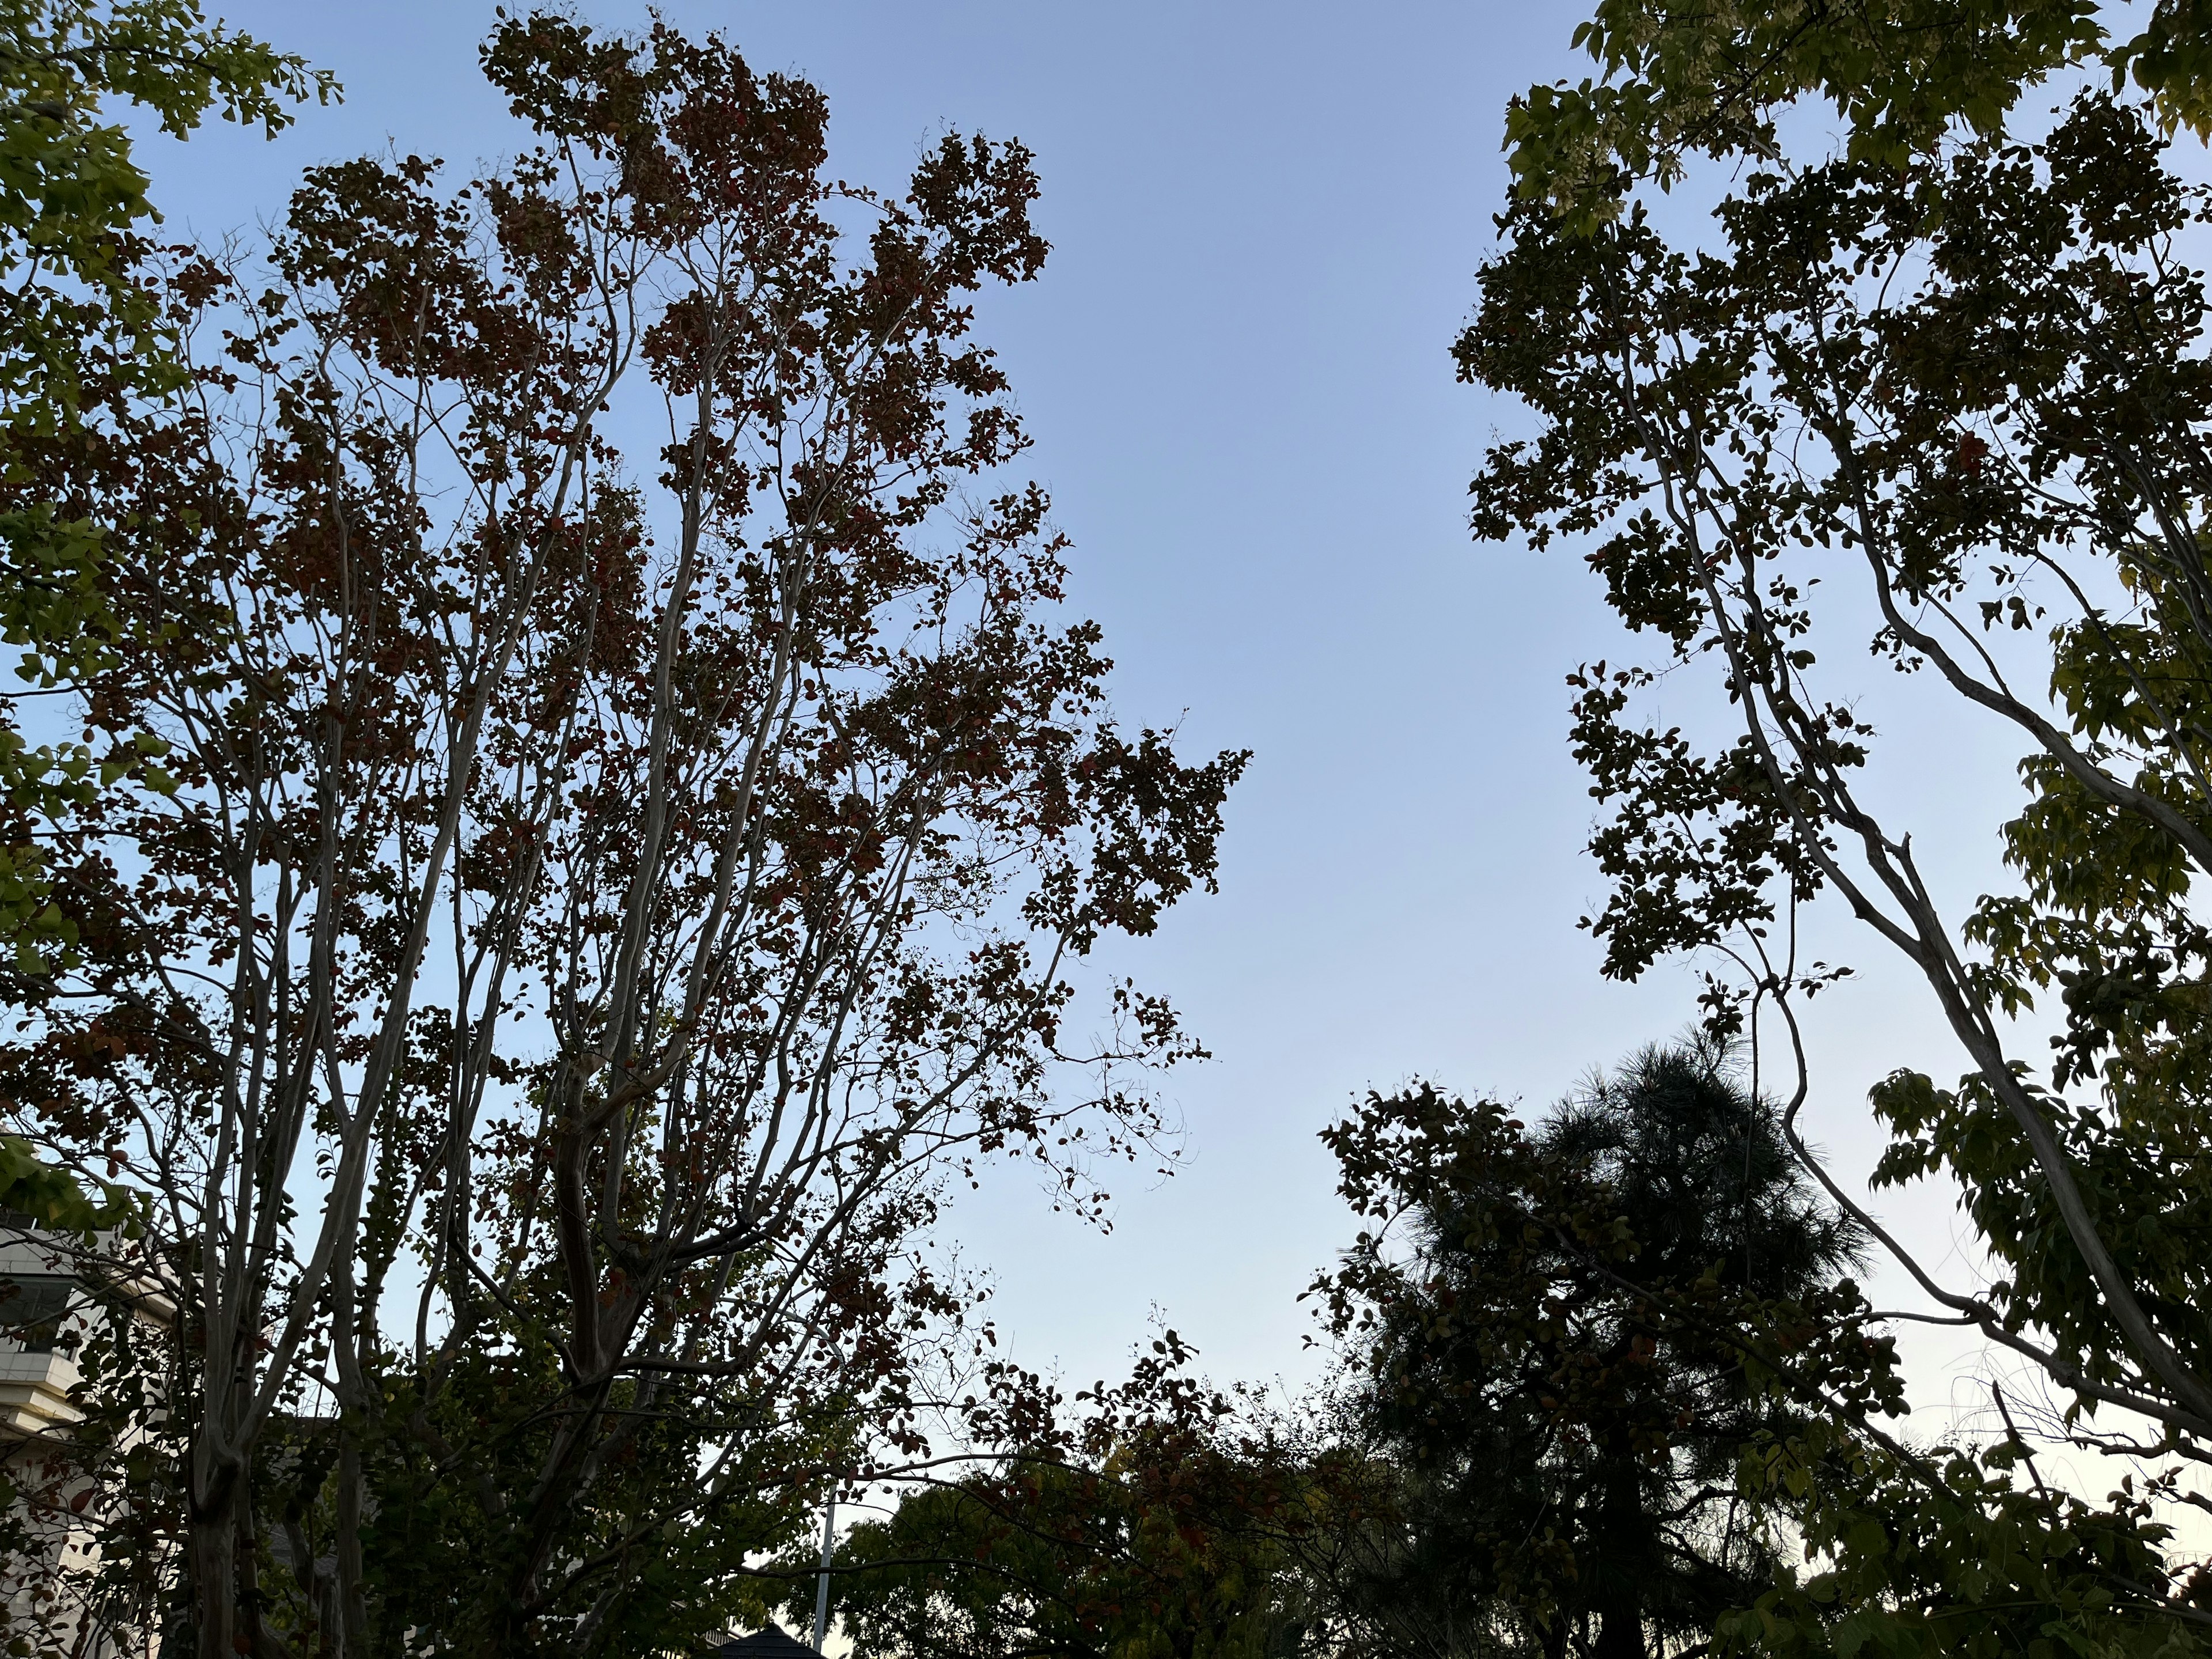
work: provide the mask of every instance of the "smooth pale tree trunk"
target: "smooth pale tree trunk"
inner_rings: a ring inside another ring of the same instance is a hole
[[[232,1659],[249,1648],[240,1641],[240,1547],[246,1495],[250,1483],[245,1457],[223,1445],[213,1430],[224,1419],[210,1411],[213,1422],[201,1425],[190,1455],[189,1516],[186,1566],[197,1659]]]
[[[242,1462],[216,1468],[212,1478],[194,1492],[187,1546],[187,1564],[195,1635],[194,1659],[234,1659],[242,1653],[261,1659],[294,1659],[289,1646],[271,1631],[262,1613],[257,1530],[247,1465]]]
[[[235,1528],[225,1492],[204,1510],[196,1503],[189,1543],[197,1659],[236,1659]]]

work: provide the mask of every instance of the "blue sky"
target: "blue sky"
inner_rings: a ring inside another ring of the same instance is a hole
[[[1635,988],[1606,984],[1576,921],[1600,896],[1580,847],[1593,809],[1565,748],[1565,672],[1620,647],[1575,555],[1473,545],[1464,526],[1465,486],[1486,440],[1516,415],[1454,381],[1449,356],[1504,186],[1499,125],[1513,91],[1585,67],[1567,48],[1580,8],[1486,3],[720,3],[667,5],[679,27],[724,30],[757,67],[803,72],[830,96],[835,171],[886,187],[947,127],[1022,138],[1037,153],[1052,257],[1041,283],[987,304],[981,328],[1008,364],[1038,445],[1030,459],[1077,546],[1073,603],[1105,623],[1125,724],[1180,723],[1190,746],[1256,751],[1232,806],[1218,897],[1194,901],[1127,964],[1178,1001],[1218,1058],[1170,1085],[1190,1131],[1188,1167],[1170,1182],[1123,1191],[1111,1237],[1085,1234],[1013,1176],[953,1218],[964,1256],[996,1274],[1000,1322],[1027,1363],[1059,1362],[1075,1382],[1115,1371],[1155,1309],[1199,1346],[1217,1377],[1309,1375],[1297,1291],[1351,1231],[1314,1133],[1359,1091],[1425,1074],[1456,1087],[1551,1098],[1590,1066],[1680,1028],[1692,1012],[1686,978],[1670,970]],[[174,228],[213,236],[277,210],[301,166],[392,145],[469,166],[521,142],[474,67],[489,0],[296,0],[227,8],[227,19],[338,72],[348,96],[269,145],[222,128],[143,151]],[[1821,1004],[1815,1128],[1851,1180],[1872,1161],[1864,1086],[1906,1060],[1956,1073],[1911,988],[1884,973]],[[1990,811],[1947,811],[2008,788],[2008,752],[1951,741],[1941,751],[1908,749],[1898,797],[1975,829],[1956,856],[1969,888],[1986,859]],[[1941,1195],[1904,1218],[1940,1261],[1953,1225]],[[642,22],[641,6],[583,0],[582,15],[613,28]]]

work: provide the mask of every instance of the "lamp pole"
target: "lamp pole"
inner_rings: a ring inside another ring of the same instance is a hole
[[[821,1654],[825,1638],[834,1536],[833,1531],[836,1502],[836,1487],[834,1480],[828,1496],[822,1542],[812,1644],[814,1652]]]

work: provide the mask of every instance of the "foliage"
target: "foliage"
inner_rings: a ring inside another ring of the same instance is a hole
[[[1399,1531],[1340,1587],[1364,1617],[1412,1650],[1443,1655],[1486,1649],[1605,1656],[1673,1650],[1709,1636],[1719,1615],[1753,1602],[1780,1570],[1787,1509],[1771,1494],[1738,1490],[1737,1465],[1832,1417],[1858,1424],[1903,1409],[1892,1340],[1869,1328],[1866,1305],[1845,1273],[1862,1255],[1858,1230],[1819,1197],[1788,1147],[1776,1108],[1731,1074],[1722,1047],[1701,1040],[1640,1052],[1613,1074],[1600,1074],[1534,1129],[1492,1101],[1470,1104],[1423,1085],[1394,1097],[1376,1097],[1323,1135],[1340,1161],[1343,1194],[1370,1224],[1335,1273],[1316,1282],[1333,1334],[1349,1346],[1348,1418],[1361,1443],[1401,1473]]]
[[[135,1214],[128,1194],[111,1187],[99,1203],[88,1197],[80,1184],[67,1173],[42,1161],[31,1144],[17,1136],[0,1136],[0,1208],[38,1228],[52,1233],[88,1236],[100,1230],[125,1226]]]
[[[854,1526],[839,1545],[834,1606],[857,1650],[909,1659],[1004,1659],[1044,1653],[1074,1659],[1270,1659],[1308,1651],[1315,1634],[1292,1542],[1310,1505],[1309,1485],[1279,1443],[1253,1433],[1231,1401],[1196,1385],[1181,1369],[1189,1352],[1169,1332],[1123,1386],[1081,1396],[1091,1414],[1075,1429],[1011,1449],[974,1472],[910,1488],[887,1519]],[[811,1614],[812,1585],[803,1558],[793,1559],[792,1616]]]
[[[2065,1652],[2178,1656],[2199,1650],[2199,1582],[2173,1571],[2171,1531],[2157,1516],[2176,1498],[2170,1483],[2148,1490],[2130,1474],[2101,1505],[2050,1486],[2036,1469],[2032,1446],[2015,1430],[1991,1445],[1942,1444],[1923,1449],[1880,1443],[1837,1424],[1810,1421],[1746,1464],[1743,1489],[1793,1516],[1808,1566],[1785,1571],[1753,1602],[1719,1619],[1713,1636],[1716,1652],[1850,1658],[1862,1653],[1917,1659],[1936,1656],[2057,1655]]]
[[[1019,1158],[1089,1212],[1110,1164],[1158,1152],[1148,1072],[1198,1051],[1165,1003],[1120,980],[1084,1001],[1079,965],[1105,935],[1150,933],[1168,906],[1210,882],[1235,753],[1184,765],[1167,735],[1112,724],[1098,629],[1060,617],[1066,550],[1042,491],[1006,476],[1026,443],[1003,371],[972,335],[978,289],[1033,278],[1047,252],[1028,216],[1038,185],[1022,146],[948,135],[894,198],[828,179],[822,94],[661,24],[627,39],[543,13],[502,20],[482,61],[538,146],[462,187],[414,155],[311,168],[258,264],[180,250],[152,289],[186,350],[192,396],[164,408],[89,380],[82,425],[26,447],[20,495],[116,527],[106,558],[119,637],[75,708],[109,743],[157,734],[170,787],[106,794],[46,829],[63,847],[79,958],[26,988],[0,1075],[7,1115],[154,1195],[155,1270],[179,1310],[175,1455],[149,1496],[186,1595],[164,1643],[179,1653],[627,1653],[685,1645],[746,1603],[745,1558],[778,1547],[833,1466],[919,1449],[930,1346],[962,1326],[976,1291],[926,1249],[943,1187]],[[614,442],[641,421],[670,436],[635,472]]]
[[[185,137],[212,111],[273,134],[289,122],[289,104],[335,92],[329,76],[204,18],[197,0],[9,0],[0,6],[0,472],[15,496],[0,514],[0,642],[22,648],[18,677],[42,689],[93,672],[107,660],[116,624],[100,594],[97,562],[106,526],[24,491],[21,447],[71,430],[82,418],[91,381],[118,393],[160,399],[182,389],[182,368],[141,271],[155,212],[125,131],[109,107],[124,100],[149,112],[166,133]],[[0,848],[0,940],[18,973],[38,973],[74,940],[66,911],[51,903],[49,872],[31,828],[112,785],[143,757],[132,744],[102,757],[79,743],[30,744],[12,717],[0,729],[0,795],[8,811],[7,847]]]
[[[611,1454],[561,1536],[560,1549],[580,1562],[619,1561],[624,1592],[610,1604],[596,1639],[610,1653],[654,1652],[672,1639],[760,1621],[774,1589],[733,1566],[785,1549],[809,1530],[813,1490],[796,1484],[827,1468],[850,1467],[864,1455],[854,1442],[864,1423],[848,1400],[777,1397],[685,1378],[648,1398],[633,1386],[617,1389],[608,1402],[613,1414],[644,1408],[646,1415]],[[452,1650],[481,1649],[515,1569],[516,1533],[503,1507],[538,1478],[562,1425],[545,1406],[565,1393],[557,1352],[534,1332],[504,1352],[468,1351],[438,1387],[395,1364],[380,1380],[386,1413],[410,1431],[379,1439],[368,1451],[359,1539],[362,1592],[380,1625],[428,1634]],[[330,1483],[295,1477],[271,1483],[287,1505],[272,1521],[289,1559],[313,1559],[342,1535]],[[343,1624],[334,1559],[307,1589],[282,1578],[270,1586],[294,1628]],[[279,1427],[279,1458],[331,1471],[343,1449],[333,1422],[304,1419]],[[707,1465],[717,1467],[714,1490],[686,1503],[677,1494]],[[639,1548],[630,1535],[657,1522],[650,1547]]]
[[[1650,179],[1666,189],[1682,178],[1689,155],[1779,157],[1778,116],[1811,95],[1828,101],[1844,125],[1848,160],[1903,169],[1961,126],[1984,138],[2000,137],[2023,94],[2057,76],[2094,69],[2109,70],[2115,92],[2130,82],[2149,94],[2163,126],[2212,137],[2212,29],[2200,0],[2158,0],[2137,32],[2116,33],[2107,21],[2118,9],[2091,0],[1863,0],[1845,6],[1802,0],[1771,4],[1677,0],[1601,0],[1573,38],[1600,68],[1595,78],[1534,87],[1507,112],[1505,143],[1518,197],[1550,204],[1578,233],[1613,218],[1634,185]]]
[[[2022,1486],[2025,1440],[1948,1457],[1810,1460],[1806,1529],[1837,1573],[1760,1641],[1980,1651],[2007,1642],[2187,1646],[2203,1621],[2145,1491],[2178,1494],[2212,1430],[2212,1358],[2204,1326],[2206,938],[2191,901],[2212,851],[2199,702],[2207,646],[2204,289],[2185,255],[2209,205],[2167,167],[2157,123],[2200,125],[2193,9],[2160,7],[2142,41],[2110,48],[2089,14],[2011,9],[2004,26],[2056,30],[2023,56],[1973,55],[1999,9],[1948,8],[1909,58],[1837,46],[1905,12],[1856,8],[1803,21],[1750,111],[1818,85],[1853,114],[1843,154],[1797,160],[1764,133],[1727,145],[1765,158],[1717,207],[1702,246],[1671,242],[1640,200],[1605,222],[1516,200],[1457,355],[1465,377],[1523,399],[1535,433],[1492,448],[1474,487],[1477,534],[1583,540],[1620,620],[1659,643],[1656,664],[1586,663],[1575,675],[1575,744],[1606,812],[1591,842],[1611,890],[1594,918],[1609,974],[1632,978],[1669,955],[1703,952],[1714,1024],[1783,1037],[1807,1093],[1799,1010],[1842,970],[1800,957],[1799,909],[1829,893],[1923,976],[1972,1068],[1954,1089],[1902,1072],[1873,1094],[1893,1139],[1877,1181],[1948,1176],[1994,1261],[1990,1284],[1954,1291],[1875,1231],[1944,1316],[2032,1364],[2069,1397],[2040,1426],[2087,1447],[2145,1455],[2147,1481],[2096,1506]],[[1853,644],[1940,721],[1970,712],[2024,744],[2025,805],[1995,836],[2017,884],[1954,913],[1875,781],[1880,749]],[[2039,143],[2014,142],[1999,118],[2047,68],[2094,52],[2127,63],[2159,96],[2148,112],[2109,94],[2077,96]],[[2017,1052],[2019,1018],[2045,1005],[2057,1026],[2046,1073]],[[1911,78],[1952,48],[1976,95],[1931,72],[1924,106],[1907,98]],[[1660,149],[1674,142],[1647,108],[1638,131]],[[1644,713],[1664,674],[1673,719]]]
[[[212,111],[273,133],[289,123],[290,104],[335,93],[330,76],[207,19],[195,0],[7,0],[0,5],[0,642],[16,649],[15,678],[37,692],[82,679],[111,663],[118,626],[102,591],[99,563],[109,525],[27,489],[25,453],[82,430],[90,382],[117,396],[158,401],[183,387],[183,369],[142,273],[156,214],[115,106],[127,102],[149,113],[167,134],[184,138]],[[65,738],[34,743],[21,726],[20,693],[0,694],[0,969],[12,978],[41,976],[71,960],[79,933],[64,905],[55,902],[51,848],[41,842],[41,826],[68,818],[127,778],[159,787],[155,745],[136,733],[104,752]],[[56,1165],[40,1125],[22,1124],[30,1135],[0,1135],[0,1206],[67,1241],[135,1231],[136,1210],[117,1188]],[[5,1626],[21,1572],[38,1578],[48,1540],[34,1520],[55,1494],[82,1492],[82,1470],[67,1456],[17,1460],[15,1481],[0,1480],[0,1626]],[[50,1640],[69,1640],[76,1626],[35,1583],[30,1600]]]

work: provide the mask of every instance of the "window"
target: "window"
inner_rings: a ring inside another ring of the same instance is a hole
[[[11,1275],[0,1278],[0,1335],[10,1339],[24,1352],[44,1353],[54,1351],[62,1324],[71,1301],[75,1281],[61,1276]]]

